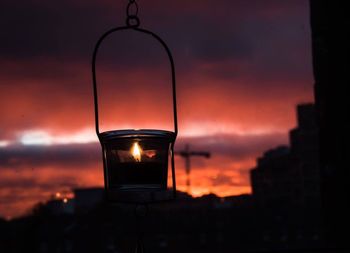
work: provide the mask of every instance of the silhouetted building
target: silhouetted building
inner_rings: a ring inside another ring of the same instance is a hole
[[[315,100],[320,128],[321,180],[321,188],[326,238],[326,243],[328,247],[333,247],[349,248],[348,234],[343,232],[348,230],[350,225],[349,212],[350,214],[349,203],[350,198],[349,187],[350,171],[349,167],[350,147],[349,143],[350,115],[349,95],[348,88],[350,81],[350,76],[349,72],[350,66],[350,31],[349,27],[350,21],[348,2],[336,0],[332,1],[310,0],[313,60],[313,68],[315,83]]]
[[[291,248],[307,248],[318,247],[322,239],[320,212],[320,179],[318,145],[318,128],[316,122],[316,118],[315,109],[313,104],[302,104],[297,106],[297,127],[290,131],[290,147],[284,146],[279,146],[264,153],[263,156],[257,159],[257,166],[251,172],[251,180],[253,192],[253,198],[255,199],[259,217],[260,225],[258,233],[260,233],[261,244],[268,248],[276,248],[280,249]]]
[[[293,161],[293,168],[298,171],[300,180],[300,192],[301,200],[303,205],[312,205],[320,208],[320,171],[319,140],[319,129],[317,125],[315,106],[312,104],[297,105],[297,116],[298,127],[290,131],[291,156]]]
[[[52,215],[56,215],[57,216],[67,214],[73,214],[74,212],[74,199],[52,199],[54,200],[49,200],[45,205],[46,210]]]
[[[318,153],[318,130],[316,122],[316,118],[315,109],[313,104],[303,104],[297,106],[297,118],[298,126],[294,129],[290,131],[290,147],[282,146],[272,149],[264,153],[264,155],[257,160],[257,167],[251,171],[251,179],[253,194],[259,204],[265,207],[273,208],[306,205],[318,205],[320,198],[319,156]]]
[[[10,223],[0,217],[0,248],[1,252],[12,252],[11,249],[11,236],[9,232],[10,230]]]
[[[102,203],[104,200],[104,189],[101,187],[95,187],[93,188],[85,188],[75,189],[74,192],[75,205],[74,207],[75,213],[82,213],[87,212],[94,208],[98,205]]]
[[[294,191],[291,187],[295,188],[295,176],[291,167],[290,151],[288,147],[282,146],[269,150],[261,157],[257,159],[257,167],[251,171],[251,179],[253,194],[255,198],[262,207],[276,207],[285,205],[288,201],[289,204],[294,199],[292,195]]]

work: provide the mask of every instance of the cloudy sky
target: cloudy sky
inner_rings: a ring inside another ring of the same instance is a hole
[[[313,101],[313,82],[311,60],[308,0],[201,0],[185,1],[139,0],[141,27],[151,30],[163,38],[173,52],[176,68],[178,99],[179,135],[176,149],[181,150],[187,142],[192,149],[212,152],[212,159],[194,158],[192,162],[192,194],[196,196],[212,192],[221,196],[250,193],[249,171],[255,164],[255,159],[268,149],[281,144],[288,144],[288,131],[295,126],[295,104]],[[103,178],[99,144],[94,133],[93,104],[90,62],[94,45],[101,34],[109,28],[124,25],[126,1],[98,0],[74,0],[48,1],[30,0],[19,3],[8,0],[2,0],[0,4],[0,21],[1,29],[0,54],[0,216],[13,217],[24,213],[36,202],[46,200],[57,191],[69,191],[72,187],[103,186]],[[152,38],[129,31],[113,35],[103,46],[99,55],[97,73],[100,86],[102,130],[133,128],[172,129],[169,65],[161,48]],[[185,190],[184,160],[176,158],[178,189]]]

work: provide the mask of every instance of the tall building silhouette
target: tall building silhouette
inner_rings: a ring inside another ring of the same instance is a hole
[[[302,104],[297,106],[297,127],[291,130],[289,134],[290,138],[290,147],[284,146],[279,146],[264,153],[263,156],[257,159],[257,166],[251,172],[251,181],[254,196],[259,205],[269,208],[281,208],[295,206],[318,205],[320,200],[320,182],[318,140],[318,129],[316,121],[316,116],[314,104]]]
[[[322,241],[323,235],[321,228],[321,219],[320,210],[321,206],[320,173],[318,142],[318,134],[319,130],[317,124],[315,106],[312,104],[301,104],[297,106],[297,126],[289,132],[289,138],[290,146],[280,146],[267,151],[261,157],[257,159],[257,166],[251,170],[251,180],[253,192],[253,198],[256,204],[258,219],[260,221],[258,234],[257,238],[262,238],[260,242],[264,247],[281,249],[302,248],[307,249],[319,247]]]
[[[350,70],[350,31],[349,27],[350,21],[348,2],[336,0],[332,1],[310,0],[311,25],[312,37],[313,68],[315,83],[315,100],[320,130],[320,157],[322,209],[324,219],[326,239],[326,246],[333,248],[349,248],[348,233],[342,232],[348,230],[350,225],[349,213],[350,213],[349,202],[350,198],[349,189],[350,170],[349,168],[350,146],[349,130],[350,128],[349,95],[348,88],[350,81],[349,68]]]

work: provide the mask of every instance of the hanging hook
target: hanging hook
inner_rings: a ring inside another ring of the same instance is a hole
[[[126,23],[128,27],[138,27],[140,25],[140,21],[138,17],[133,15],[132,16],[128,16],[126,20]]]
[[[138,5],[136,1],[137,0],[129,0],[129,2],[127,6],[126,12],[127,16],[126,23],[128,27],[137,27],[140,25],[140,21],[137,15],[139,10]]]

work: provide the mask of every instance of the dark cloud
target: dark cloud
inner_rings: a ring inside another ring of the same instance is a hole
[[[58,175],[50,177],[46,180],[44,180],[39,176],[34,172],[30,178],[19,174],[17,178],[14,177],[10,178],[0,178],[0,183],[4,189],[10,190],[5,194],[1,190],[0,193],[1,197],[0,200],[0,204],[5,204],[13,202],[24,201],[28,199],[28,195],[35,195],[35,192],[42,192],[42,195],[47,196],[47,193],[53,194],[59,189],[64,189],[71,190],[77,188],[81,186],[81,182],[77,178],[73,177],[65,176],[58,176]]]
[[[167,41],[175,53],[176,61],[181,62],[180,67],[199,61],[222,61],[226,65],[228,60],[237,60],[264,61],[263,66],[270,66],[275,69],[264,68],[264,73],[268,72],[277,73],[284,65],[284,70],[291,70],[289,61],[292,55],[284,53],[305,47],[303,40],[309,31],[305,28],[309,21],[305,18],[307,10],[305,1],[263,1],[252,1],[248,4],[242,1],[195,1],[191,4],[186,1],[176,1],[176,3],[166,4],[158,0],[148,2],[140,2],[140,15],[146,27],[150,26]],[[0,53],[3,59],[23,59],[52,58],[63,64],[68,61],[89,62],[94,44],[103,31],[118,24],[124,25],[124,5],[107,1],[90,1],[86,3],[79,1],[61,1],[53,6],[47,3],[40,3],[36,1],[27,1],[19,5],[12,1],[2,1],[1,7],[2,39],[0,43]],[[163,64],[154,57],[149,57],[158,49],[141,36],[124,37],[122,33],[112,44],[123,49],[114,53],[110,51],[110,56],[118,56],[118,67],[142,67]],[[257,55],[261,55],[260,59],[255,59]],[[304,31],[298,30],[304,26]]]
[[[178,140],[177,147],[179,149],[183,149],[185,144],[189,144],[194,149],[204,150],[212,153],[214,158],[216,155],[223,156],[227,156],[238,160],[256,156],[260,152],[267,148],[272,147],[279,144],[284,144],[288,142],[286,133],[273,133],[271,134],[249,135],[243,136],[234,134],[230,135],[229,134],[223,135],[206,136],[196,137],[183,138]]]
[[[91,144],[76,144],[41,146],[21,146],[23,145],[10,146],[7,148],[0,148],[0,168],[34,169],[46,166],[58,167],[62,169],[76,167],[76,169],[83,169],[92,165],[97,165],[101,159],[101,152],[99,143]],[[278,134],[253,135],[249,136],[229,135],[222,135],[180,138],[177,143],[176,150],[182,150],[186,144],[190,144],[190,147],[195,150],[204,150],[212,153],[214,160],[216,156],[221,156],[233,158],[236,160],[243,160],[257,155],[266,149],[277,145],[286,143],[286,134]]]
[[[74,167],[83,168],[97,163],[101,158],[101,153],[99,144],[75,144],[65,145],[39,146],[23,146],[21,145],[11,146],[7,148],[0,149],[0,167],[5,168],[30,169],[34,169],[46,166],[58,167],[62,169]]]
[[[9,1],[1,1],[1,13],[2,35],[4,39],[1,40],[1,53],[3,57],[11,59],[15,58],[19,59],[41,57],[73,57],[81,56],[86,52],[91,50],[91,44],[85,43],[96,38],[96,24],[105,25],[106,19],[111,16],[111,10],[97,4],[84,6],[83,3],[79,4],[75,4],[70,1],[61,1],[54,4],[48,2],[26,1],[20,4]]]

